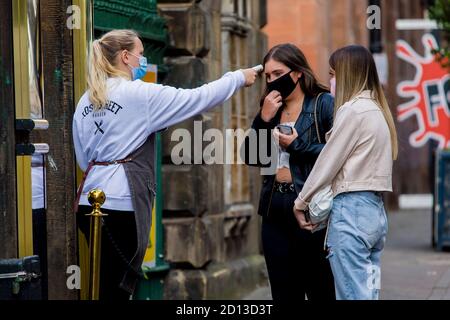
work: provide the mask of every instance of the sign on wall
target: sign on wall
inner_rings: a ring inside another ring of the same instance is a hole
[[[397,107],[397,118],[400,123],[411,117],[417,118],[418,130],[410,135],[409,141],[412,146],[417,148],[421,147],[431,140],[437,141],[440,148],[450,148],[450,74],[436,60],[431,50],[438,47],[437,42],[432,34],[427,33],[423,35],[422,40],[425,50],[424,56],[420,56],[405,40],[398,40],[396,46],[396,53],[398,57],[412,65],[416,68],[416,74],[414,79],[400,82],[397,86],[397,93],[400,97],[410,99]]]

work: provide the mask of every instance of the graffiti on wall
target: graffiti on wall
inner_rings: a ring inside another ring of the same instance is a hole
[[[397,93],[400,97],[410,99],[397,107],[397,118],[400,123],[411,117],[417,118],[418,129],[410,135],[409,141],[412,146],[417,148],[421,147],[431,140],[438,142],[439,148],[450,148],[450,74],[437,62],[432,50],[438,47],[437,42],[432,34],[427,33],[423,35],[422,40],[425,50],[424,56],[420,56],[405,40],[398,40],[396,44],[396,52],[398,57],[412,65],[416,68],[416,73],[413,80],[407,80],[400,82],[397,86]]]

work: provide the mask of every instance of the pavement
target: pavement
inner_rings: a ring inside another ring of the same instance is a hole
[[[382,258],[381,277],[381,287],[380,300],[450,300],[450,252],[438,251],[431,247],[431,210],[403,210],[399,211],[388,212],[389,229],[386,243]],[[270,288],[268,283],[267,286],[260,287],[245,297],[244,300],[271,300]]]

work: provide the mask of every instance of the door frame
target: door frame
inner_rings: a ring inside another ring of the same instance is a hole
[[[0,20],[0,54],[0,117],[2,124],[0,127],[0,152],[3,156],[0,157],[0,247],[0,259],[5,259],[16,258],[18,254],[17,223],[16,207],[17,201],[16,178],[15,134],[14,82],[13,65],[13,49],[11,45],[13,42],[12,1],[0,1],[0,10],[3,14]]]

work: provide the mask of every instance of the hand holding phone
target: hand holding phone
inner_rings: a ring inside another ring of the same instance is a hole
[[[293,130],[292,127],[291,127],[287,125],[278,125],[277,128],[281,133],[287,135],[291,135],[293,134]]]

